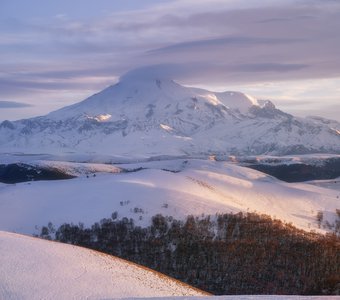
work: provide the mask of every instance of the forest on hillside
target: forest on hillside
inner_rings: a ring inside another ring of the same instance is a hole
[[[119,218],[115,211],[110,218],[103,219],[87,228],[82,224],[64,224],[55,229],[51,223],[42,228],[40,237],[90,248],[126,259],[158,271],[216,295],[241,294],[289,294],[312,295],[340,295],[340,238],[335,234],[322,235],[297,229],[290,224],[286,224],[279,220],[274,220],[268,216],[253,213],[221,214],[197,217],[189,216],[183,221],[177,220],[170,216],[156,215],[152,218],[151,225],[145,228],[136,225],[132,219]]]

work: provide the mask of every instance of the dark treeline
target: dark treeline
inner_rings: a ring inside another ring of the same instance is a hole
[[[33,166],[22,163],[15,163],[11,164],[0,164],[0,182],[11,184],[22,182],[42,180],[53,180],[70,179],[76,177],[71,175],[70,175],[59,170],[51,167],[45,167]]]
[[[325,236],[314,233],[308,233],[269,217],[252,213],[227,214],[202,217],[189,216],[184,222],[160,215],[153,216],[150,227],[144,228],[135,225],[132,219],[117,219],[117,213],[113,213],[112,218],[104,219],[88,228],[82,225],[64,224],[55,231],[51,225],[42,228],[41,237],[54,238],[58,241],[83,246],[121,257],[156,270],[214,294],[340,294],[340,239],[334,234]]]
[[[328,179],[335,179],[340,176],[340,158],[336,157],[332,157],[324,160],[321,164],[294,163],[286,164],[263,164],[259,163],[247,165],[247,167],[260,171],[273,176],[281,180],[288,182],[300,182],[309,180]]]

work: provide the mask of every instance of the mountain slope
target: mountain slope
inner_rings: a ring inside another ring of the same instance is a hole
[[[0,263],[1,267],[0,278],[0,299],[101,299],[131,297],[192,296],[201,296],[206,294],[163,275],[120,259],[82,248],[48,241],[6,232],[0,231]]]
[[[117,83],[79,103],[55,111],[45,116],[12,122],[5,121],[0,124],[0,152],[10,152],[17,151],[35,153],[48,152],[52,153],[69,151],[132,155],[136,153],[149,156],[162,154],[177,155],[188,154],[192,155],[217,153],[244,154],[278,154],[323,152],[340,153],[340,124],[315,118],[304,119],[295,117],[279,110],[269,101],[259,101],[247,95],[237,92],[216,93],[200,89],[181,86],[165,76],[149,75],[138,70],[129,72]]]

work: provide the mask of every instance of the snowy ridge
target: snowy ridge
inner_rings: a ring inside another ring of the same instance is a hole
[[[46,161],[35,161],[31,163],[31,165],[39,167],[52,168],[60,171],[64,173],[69,175],[78,176],[96,173],[119,173],[125,171],[120,168],[112,165],[107,164],[91,163],[77,163],[54,161]]]
[[[6,120],[0,124],[0,152],[53,153],[67,152],[130,155],[136,154],[149,156],[164,154],[170,155],[229,154],[246,155],[257,154],[271,154],[280,155],[292,153],[297,154],[322,152],[323,153],[340,153],[340,123],[319,118],[297,118],[278,110],[272,102],[259,100],[239,92],[231,92],[217,93],[201,89],[185,87],[164,76],[143,73],[139,70],[130,72],[121,78],[120,82],[78,103],[53,112],[45,116],[12,122]]]
[[[250,295],[222,296],[214,297],[163,275],[132,263],[94,251],[74,246],[39,239],[11,233],[0,231],[0,262],[1,266],[0,279],[0,298],[8,300],[17,299],[118,299],[181,300],[189,299],[194,300],[253,300],[257,299],[264,300],[321,300],[326,298],[319,296],[308,296]],[[327,299],[338,299],[338,296],[327,296]]]
[[[333,226],[337,219],[336,211],[339,207],[339,189],[322,187],[304,183],[286,183],[254,170],[223,162],[181,159],[173,160],[122,164],[118,167],[131,172],[111,173],[98,173],[96,177],[81,175],[77,178],[68,180],[26,182],[13,185],[0,184],[0,229],[3,230],[29,234],[40,233],[41,226],[51,222],[56,226],[66,223],[82,223],[90,225],[117,212],[119,218],[132,218],[136,225],[149,226],[152,216],[159,213],[183,220],[188,215],[195,215],[223,213],[254,212],[266,214],[286,222],[291,222],[297,227],[308,231],[313,230],[324,233],[332,229],[324,225]],[[323,214],[322,224],[317,223],[317,214],[320,210]],[[68,169],[73,164],[68,163]],[[85,165],[83,169],[88,169]]]
[[[196,296],[202,296],[207,294],[164,275],[121,259],[94,251],[74,246],[39,239],[11,233],[0,231],[0,263],[1,267],[0,278],[0,299],[105,299],[133,297]]]

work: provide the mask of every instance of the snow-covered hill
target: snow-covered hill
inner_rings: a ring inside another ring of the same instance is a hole
[[[121,78],[120,82],[81,102],[53,112],[45,116],[12,122],[6,120],[0,124],[0,152],[51,153],[70,152],[95,153],[121,155],[181,155],[186,154],[193,155],[226,153],[237,154],[274,154],[326,152],[333,153],[340,153],[340,126],[338,122],[317,118],[298,118],[276,109],[271,101],[260,101],[250,96],[237,92],[216,93],[201,89],[184,87],[166,77],[137,70],[130,72]]]
[[[67,163],[53,161],[35,162],[31,164],[48,166],[69,172],[74,167],[79,177],[74,179],[54,181],[37,181],[14,184],[0,184],[0,230],[12,231],[30,234],[39,233],[42,226],[51,221],[56,227],[66,222],[73,223],[83,222],[87,226],[104,218],[111,217],[112,212],[118,212],[118,218],[128,217],[134,219],[137,225],[146,226],[150,224],[152,216],[159,213],[183,220],[188,215],[197,215],[236,212],[254,212],[267,214],[287,222],[291,222],[299,228],[324,232],[332,229],[322,226],[328,223],[331,227],[338,218],[336,211],[339,207],[339,190],[320,187],[309,184],[283,182],[257,171],[225,162],[178,159],[137,163],[119,164],[119,168],[91,164]],[[320,229],[317,220],[317,212],[322,212],[323,218]],[[112,170],[123,170],[113,174]]]
[[[0,278],[0,298],[8,300],[27,299],[33,300],[40,299],[125,299],[165,300],[183,300],[187,299],[198,300],[211,300],[215,299],[226,300],[252,300],[256,299],[271,300],[281,299],[286,300],[299,300],[324,299],[324,297],[298,296],[272,296],[268,295],[258,296],[253,295],[249,296],[225,296],[213,297],[163,275],[132,263],[114,257],[90,250],[70,245],[58,243],[6,232],[0,230],[0,263],[1,267]],[[327,296],[327,299],[338,299],[337,296]]]
[[[113,299],[129,297],[199,296],[206,295],[205,293],[158,273],[121,259],[90,250],[70,245],[57,243],[7,232],[0,231],[0,298],[9,300],[14,299]]]

